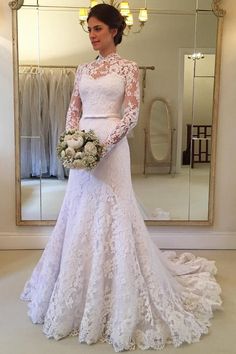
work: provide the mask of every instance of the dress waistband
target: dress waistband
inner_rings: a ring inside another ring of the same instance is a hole
[[[109,114],[110,113],[102,115],[95,114],[93,115],[91,114],[87,115],[89,114],[82,115],[81,119],[105,119],[116,118],[121,119],[121,116],[118,114],[113,113]]]

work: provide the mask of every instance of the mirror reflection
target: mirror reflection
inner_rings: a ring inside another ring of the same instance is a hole
[[[148,0],[148,20],[140,33],[129,33],[117,49],[122,57],[136,61],[140,68],[141,103],[139,122],[128,137],[131,154],[131,163],[133,187],[141,210],[145,220],[208,220],[211,161],[212,116],[215,75],[215,63],[217,28],[217,18],[211,10],[211,1],[161,1]],[[80,64],[93,60],[97,56],[91,47],[87,34],[81,27],[78,16],[78,6],[88,6],[90,1],[55,1],[51,0],[37,1],[26,1],[17,13],[18,17],[19,95],[20,138],[21,220],[56,220],[65,191],[69,171],[62,166],[56,155],[56,148],[59,136],[65,129],[65,118],[72,91],[76,68]],[[129,1],[131,8],[136,9],[144,5],[144,1]],[[138,14],[134,11],[134,20],[137,21]]]
[[[171,150],[171,120],[167,105],[165,101],[161,99],[155,99],[151,106],[151,110],[149,118],[150,120],[149,126],[149,130],[150,148],[152,155],[157,162],[160,161],[168,160]]]

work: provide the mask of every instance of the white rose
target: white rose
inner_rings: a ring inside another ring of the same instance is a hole
[[[77,140],[79,137],[84,137],[84,132],[80,131],[77,130],[73,135],[73,138]]]
[[[65,135],[64,140],[66,143],[67,141],[72,139],[72,135],[68,134],[66,135]]]
[[[78,139],[77,140],[73,139],[67,141],[68,146],[74,149],[76,149],[80,148],[83,144],[83,139],[82,137],[78,137]]]
[[[90,155],[97,155],[97,149],[95,145],[91,142],[87,142],[84,147],[85,154],[86,153]]]
[[[65,150],[65,155],[69,157],[73,157],[75,154],[75,150],[73,148],[69,147]]]
[[[63,159],[65,156],[65,151],[63,149],[60,154],[60,155]]]
[[[77,152],[75,155],[75,159],[79,159],[83,158],[84,154],[83,152]]]

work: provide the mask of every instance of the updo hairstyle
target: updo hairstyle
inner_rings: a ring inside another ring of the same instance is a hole
[[[118,9],[111,5],[103,3],[104,4],[99,4],[92,7],[88,15],[87,22],[91,17],[95,17],[96,18],[100,21],[106,24],[111,29],[117,29],[117,33],[114,37],[114,44],[117,45],[121,43],[124,29],[125,29],[126,25],[124,17],[121,15]]]

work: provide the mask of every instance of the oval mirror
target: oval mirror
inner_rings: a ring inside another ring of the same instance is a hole
[[[149,129],[150,149],[153,156],[155,160],[160,161],[164,161],[169,159],[171,148],[171,121],[168,106],[165,100],[160,98],[157,98],[153,100],[151,107],[149,121]]]

